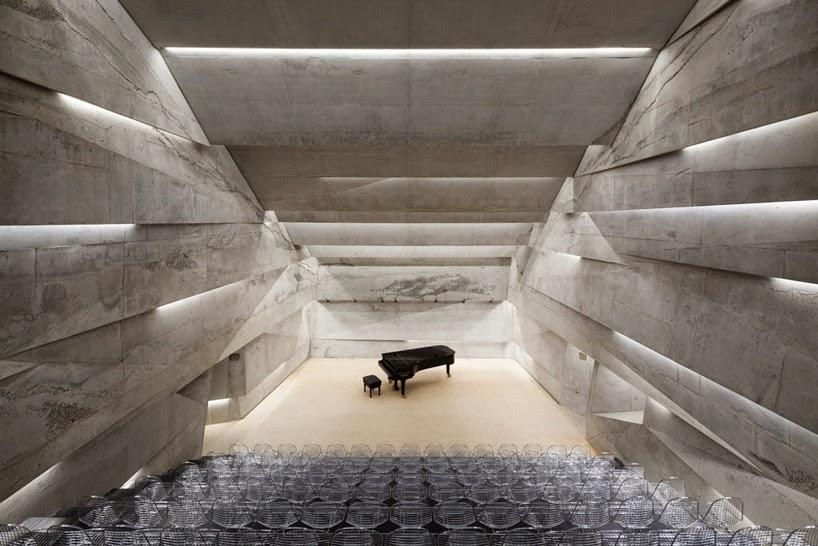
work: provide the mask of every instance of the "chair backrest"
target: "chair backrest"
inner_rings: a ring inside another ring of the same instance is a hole
[[[670,546],[715,546],[716,542],[716,530],[706,527],[699,527],[693,526],[678,531]]]
[[[743,502],[741,498],[735,497],[726,497],[715,500],[711,503],[702,520],[710,526],[720,529],[725,529],[733,527],[743,520]]]
[[[768,527],[761,526],[759,527],[745,527],[734,532],[728,543],[728,546],[773,546],[774,530]]]
[[[814,526],[806,526],[795,530],[789,535],[784,543],[787,546],[818,546],[818,527]]]
[[[321,501],[316,501],[305,506],[301,518],[301,522],[315,529],[329,529],[343,522],[346,516],[346,506],[341,503]]]
[[[580,528],[590,529],[605,526],[610,520],[609,501],[598,499],[591,500],[584,500],[567,503],[564,508],[567,514],[567,520]]]
[[[431,506],[421,502],[400,502],[390,508],[390,521],[402,528],[406,527],[419,528],[424,527],[433,521],[433,512]]]
[[[450,529],[470,527],[475,523],[476,519],[473,506],[470,503],[462,501],[445,501],[433,507],[433,517],[434,521],[443,527]]]
[[[656,516],[652,499],[646,496],[636,496],[621,502],[619,506],[614,509],[613,516],[613,521],[626,529],[645,529],[655,522]]]
[[[289,502],[268,497],[258,502],[255,514],[255,521],[259,524],[267,528],[274,529],[283,529],[295,524],[301,519],[303,512],[303,507]]]
[[[468,527],[460,529],[446,531],[438,536],[438,546],[490,546],[491,536],[480,528]]]
[[[354,502],[348,507],[346,517],[346,522],[354,527],[362,529],[373,529],[386,522],[389,518],[389,508],[382,503],[369,501]]]
[[[660,534],[658,530],[651,530],[641,529],[639,530],[629,529],[622,532],[615,541],[615,546],[662,546],[660,540]]]
[[[660,522],[669,527],[679,529],[688,527],[697,521],[699,517],[699,505],[697,499],[689,497],[680,497],[669,500],[664,506],[659,517]]]
[[[386,546],[433,546],[433,540],[431,535],[428,530],[415,528],[401,528],[389,533],[386,538]]]

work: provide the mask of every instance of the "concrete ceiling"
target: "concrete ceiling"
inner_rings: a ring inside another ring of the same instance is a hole
[[[126,9],[156,46],[240,47],[425,48],[477,47],[498,48],[529,47],[585,47],[636,46],[657,48],[663,46],[694,4],[696,0],[229,0],[120,0]]]
[[[533,223],[543,221],[565,177],[573,175],[588,145],[610,141],[652,66],[658,48],[665,44],[696,1],[692,0],[298,0],[120,0],[157,47],[169,47],[162,53],[211,143],[226,145],[264,207],[284,220],[295,243],[313,248],[324,259],[349,263],[429,260],[429,264],[508,260],[507,247],[526,243]],[[490,51],[501,48],[584,48],[578,52]],[[604,47],[639,48],[625,51],[591,50]],[[232,49],[175,49],[171,46]],[[486,246],[487,252],[474,252],[473,247]]]

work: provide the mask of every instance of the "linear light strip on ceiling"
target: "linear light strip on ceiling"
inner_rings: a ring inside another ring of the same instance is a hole
[[[638,47],[556,48],[520,48],[516,49],[500,48],[404,49],[300,48],[234,48],[212,47],[166,47],[163,51],[171,55],[188,56],[274,57],[307,58],[311,57],[332,58],[397,59],[441,59],[454,58],[477,59],[552,58],[623,57],[641,57],[654,55],[655,49]]]

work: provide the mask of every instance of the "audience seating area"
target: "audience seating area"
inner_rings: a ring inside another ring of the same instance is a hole
[[[119,489],[104,497],[90,497],[68,512],[74,523],[34,531],[18,525],[0,526],[0,546],[237,546],[241,545],[302,546],[662,546],[667,545],[818,546],[818,535],[814,526],[791,531],[761,527],[743,527],[743,505],[739,498],[721,498],[706,506],[686,495],[683,481],[669,477],[654,483],[646,480],[639,464],[624,465],[609,454],[590,455],[584,447],[499,445],[451,446],[378,445],[374,450],[366,445],[322,447],[312,444],[299,449],[292,445],[231,446],[230,453],[212,453],[199,460],[187,462],[166,475],[141,477],[133,489]]]

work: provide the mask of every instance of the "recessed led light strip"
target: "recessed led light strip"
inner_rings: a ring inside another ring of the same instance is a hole
[[[617,47],[575,48],[517,48],[513,49],[503,48],[399,49],[309,48],[234,48],[212,47],[167,47],[162,50],[169,55],[188,56],[245,57],[334,58],[393,59],[447,59],[451,58],[470,59],[557,58],[568,58],[641,57],[655,55],[655,50],[651,48]]]

